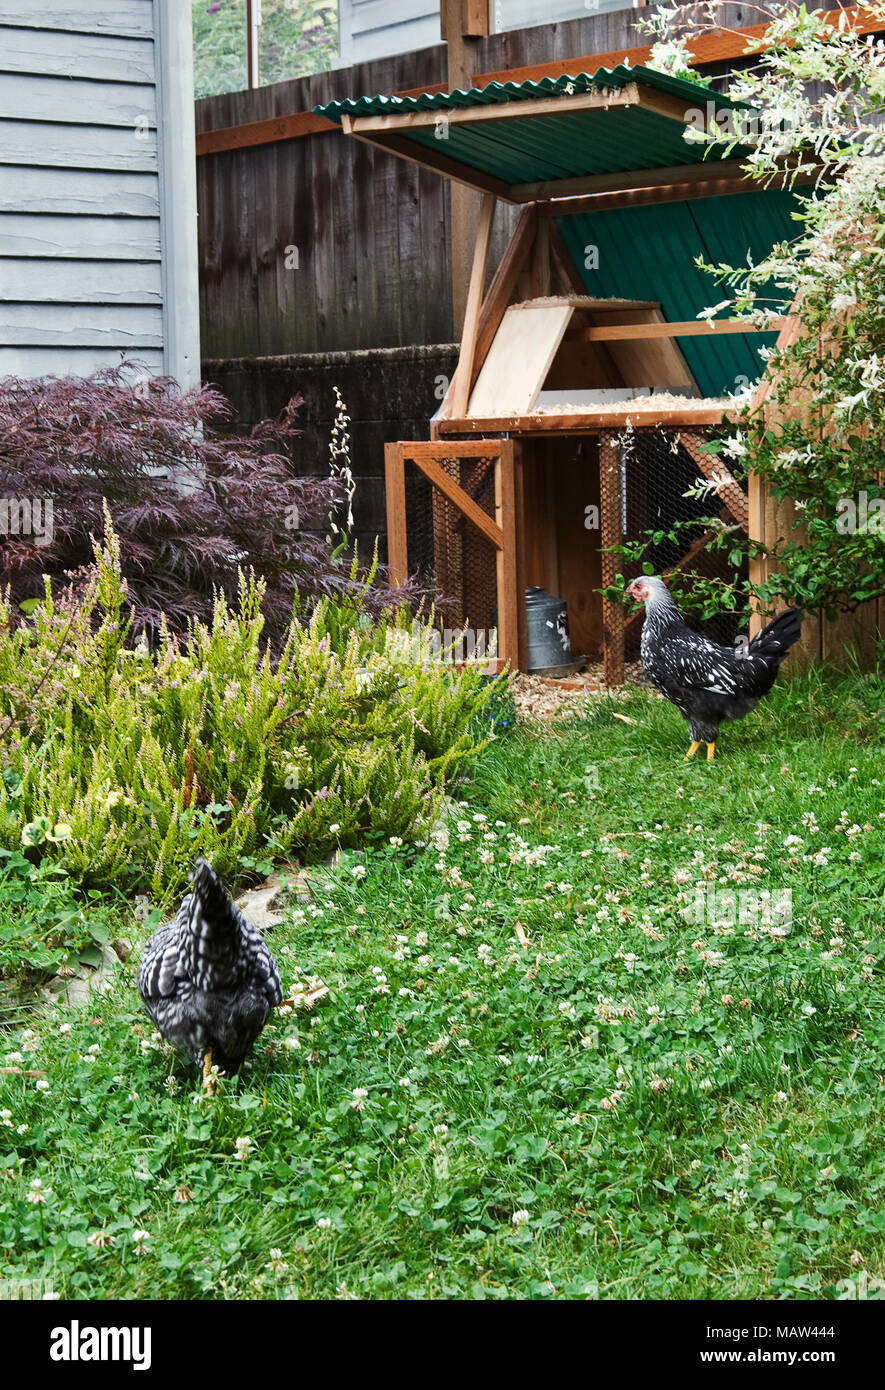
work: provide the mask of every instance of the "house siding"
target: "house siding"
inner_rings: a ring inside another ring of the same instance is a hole
[[[440,0],[399,0],[393,5],[390,0],[340,0],[339,16],[340,48],[340,66],[347,66],[433,46],[440,42]]]
[[[170,303],[167,265],[182,234],[164,192],[161,164],[169,137],[182,140],[181,132],[168,131],[170,91],[158,96],[158,54],[174,0],[96,0],[93,5],[0,0],[0,299],[0,375],[80,374],[135,358],[152,373],[167,372],[189,384],[197,356],[195,227],[192,306]],[[184,350],[180,324],[191,312],[194,320],[193,343]],[[189,206],[186,186],[181,201]]]

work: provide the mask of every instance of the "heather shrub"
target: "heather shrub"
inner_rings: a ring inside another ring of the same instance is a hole
[[[265,637],[265,582],[241,571],[234,601],[218,590],[209,618],[191,618],[182,639],[160,618],[154,647],[135,637],[119,539],[107,515],[104,546],[95,544],[93,565],[78,588],[56,595],[49,580],[30,624],[13,624],[9,597],[0,606],[0,845],[61,866],[86,887],[144,887],[165,903],[182,890],[196,855],[209,856],[224,877],[235,883],[258,858],[319,854],[337,845],[354,847],[370,836],[416,834],[432,820],[452,771],[482,744],[477,719],[488,693],[478,672],[457,673],[437,661],[421,666],[397,661],[388,634],[398,625],[412,629],[412,612],[391,609],[374,618],[354,604],[320,596],[306,619],[294,607],[281,641],[272,646]]]

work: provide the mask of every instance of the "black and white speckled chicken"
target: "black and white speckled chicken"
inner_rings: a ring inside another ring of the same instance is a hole
[[[720,723],[742,718],[769,692],[789,648],[800,637],[800,619],[792,609],[782,612],[741,649],[718,645],[690,628],[660,577],[643,577],[628,585],[627,593],[645,604],[645,617],[641,640],[641,657],[646,673],[665,697],[675,704],[689,724],[691,743],[685,758],[693,757],[702,743],[707,743],[707,760],[713,759]]]
[[[139,968],[138,989],[147,1011],[161,1034],[203,1068],[204,1083],[211,1087],[213,1065],[230,1076],[236,1072],[267,1022],[272,1008],[283,1002],[278,968],[259,931],[239,910],[209,864],[199,858],[192,879],[192,889],[183,900],[175,920],[160,927],[146,943]]]

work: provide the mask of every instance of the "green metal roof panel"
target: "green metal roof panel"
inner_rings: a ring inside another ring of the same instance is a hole
[[[396,128],[396,135],[416,146],[441,152],[457,163],[513,185],[556,181],[588,175],[697,164],[704,160],[704,146],[684,140],[684,125],[671,117],[639,106],[569,110],[568,98],[592,92],[620,92],[630,83],[684,100],[686,112],[705,109],[708,100],[714,100],[717,108],[746,109],[743,105],[694,82],[677,79],[650,68],[620,64],[615,68],[531,82],[490,83],[487,87],[407,97],[382,95],[337,101],[313,108],[315,113],[339,123],[344,113],[354,118],[405,115],[418,112],[446,113],[499,105],[512,106],[531,100],[563,98],[563,113],[536,112],[502,121],[450,122],[443,127],[444,135],[430,126]],[[721,147],[706,150],[707,162],[725,157]],[[731,152],[732,157],[748,153],[740,147]]]
[[[801,203],[794,193],[784,190],[770,190],[626,208],[559,218],[556,222],[590,295],[601,298],[620,297],[659,302],[668,321],[691,321],[706,307],[731,295],[714,278],[694,265],[697,255],[709,263],[746,264],[748,251],[759,259],[778,241],[795,236],[796,226],[792,215]],[[759,347],[773,344],[777,334],[712,335],[676,339],[703,395],[717,398],[759,378],[764,365],[758,354]],[[766,307],[778,308],[777,290],[771,287]],[[587,268],[587,261],[598,260],[598,268]],[[588,254],[591,247],[596,248],[596,257]]]
[[[505,130],[496,123],[450,126],[442,147],[432,128],[426,127],[408,132],[409,142],[431,149],[443,149],[448,157],[513,185],[556,181],[580,176],[700,163],[698,146],[683,140],[683,127],[671,119],[637,107],[578,113],[508,120]],[[711,152],[707,162],[718,156]]]
[[[458,89],[448,93],[423,93],[417,96],[392,96],[382,94],[338,101],[313,107],[313,113],[339,123],[342,113],[354,116],[391,115],[419,111],[447,111],[549,97],[577,95],[594,90],[621,89],[631,82],[683,98],[691,104],[713,98],[718,108],[746,109],[746,105],[714,92],[704,84],[673,77],[642,65],[620,64],[611,69],[601,68],[593,74],[583,73],[523,82],[491,83],[482,88]]]

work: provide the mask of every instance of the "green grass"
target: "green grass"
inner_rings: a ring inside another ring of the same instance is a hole
[[[0,1041],[0,1062],[46,1070],[45,1078],[1,1076],[0,1278],[44,1278],[67,1297],[800,1298],[852,1294],[885,1276],[882,965],[884,681],[812,674],[779,688],[750,719],[724,730],[715,764],[681,762],[688,736],[674,708],[642,692],[594,701],[570,723],[538,733],[517,727],[481,755],[448,828],[448,848],[384,845],[345,860],[271,938],[287,985],[319,975],[332,990],[320,1005],[272,1020],[249,1068],[212,1098],[200,1097],[194,1070],[156,1043],[138,1005],[132,960],[108,995],[85,1008],[49,1011]],[[729,927],[727,901],[717,898],[712,920],[686,922],[678,898],[697,885],[793,893],[790,935],[762,913]],[[236,1158],[236,1139],[249,1139],[249,1157]],[[514,931],[518,920],[531,944],[522,950]],[[39,1178],[46,1201],[28,1201]]]

